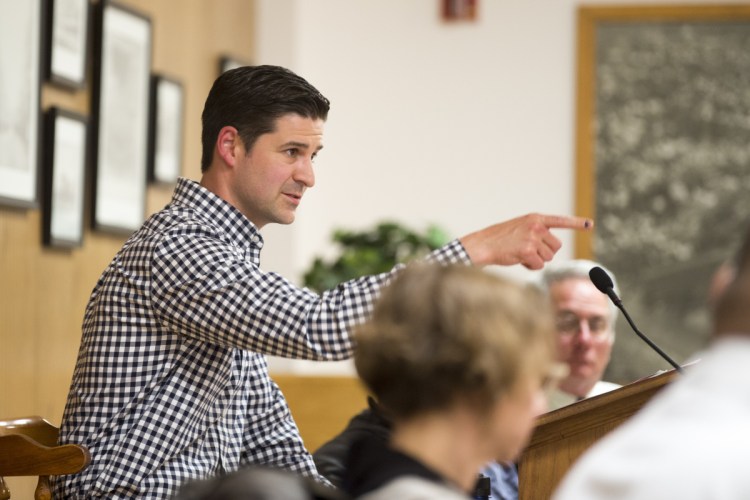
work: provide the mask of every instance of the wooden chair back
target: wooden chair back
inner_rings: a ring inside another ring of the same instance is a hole
[[[38,476],[39,478],[35,494],[35,500],[51,500],[51,493],[48,479],[48,475],[61,475],[78,473],[90,463],[90,454],[84,446],[72,444],[62,445],[57,444],[59,429],[46,420],[38,416],[0,420],[0,500],[10,500],[10,492],[2,478],[4,476]]]

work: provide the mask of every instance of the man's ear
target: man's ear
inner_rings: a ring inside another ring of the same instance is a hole
[[[231,126],[225,126],[220,130],[217,138],[216,149],[218,155],[228,167],[233,167],[239,157],[244,151],[240,137],[236,128]]]

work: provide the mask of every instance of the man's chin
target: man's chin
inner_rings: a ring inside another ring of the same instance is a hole
[[[580,380],[588,380],[596,377],[596,372],[595,367],[588,365],[582,365],[571,368],[569,373],[569,377]]]
[[[284,225],[288,225],[292,224],[295,220],[296,219],[296,215],[295,213],[291,213],[289,214],[285,214],[276,218],[273,222],[277,224]]]

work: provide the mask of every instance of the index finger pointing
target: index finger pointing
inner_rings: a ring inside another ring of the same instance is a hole
[[[549,228],[563,228],[581,230],[588,230],[592,229],[594,225],[594,221],[588,218],[573,216],[543,215],[542,218],[542,223]]]

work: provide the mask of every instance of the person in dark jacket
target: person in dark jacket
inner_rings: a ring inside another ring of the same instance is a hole
[[[404,270],[383,292],[369,320],[355,329],[355,366],[360,377],[382,409],[390,427],[386,440],[380,431],[373,432],[372,407],[356,418],[349,430],[348,454],[345,462],[342,486],[352,497],[361,499],[420,498],[464,499],[474,492],[480,471],[495,459],[511,463],[524,447],[532,431],[534,419],[547,408],[543,386],[553,366],[554,350],[554,324],[548,301],[536,290],[471,267],[415,264]]]

